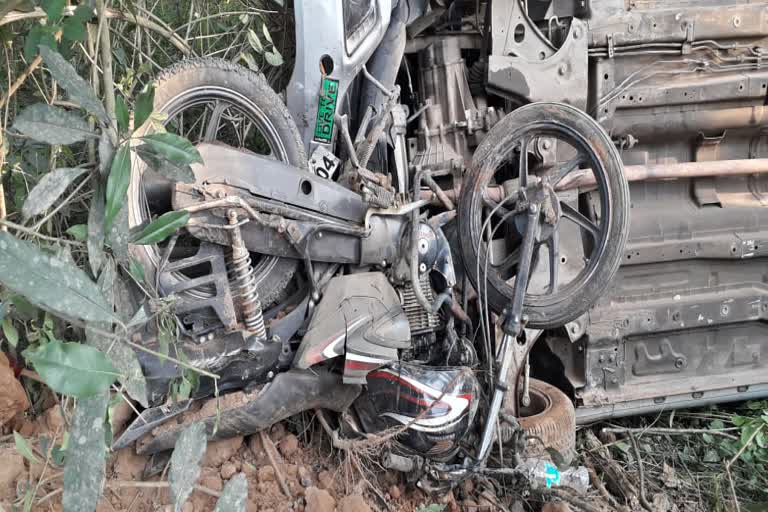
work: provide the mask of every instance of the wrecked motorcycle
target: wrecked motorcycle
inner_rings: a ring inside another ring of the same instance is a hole
[[[529,377],[525,358],[542,330],[559,327],[581,315],[595,302],[618,269],[627,233],[628,189],[618,151],[605,131],[580,109],[561,103],[534,103],[522,106],[486,95],[488,11],[466,12],[425,1],[381,0],[315,2],[295,1],[296,64],[283,101],[259,74],[216,59],[183,60],[158,77],[154,109],[167,115],[164,127],[195,142],[205,164],[193,166],[195,183],[170,182],[136,159],[128,196],[130,223],[136,227],[169,210],[186,210],[191,216],[186,228],[164,243],[130,248],[161,295],[174,298],[175,323],[182,336],[165,359],[140,353],[152,403],[116,442],[117,447],[137,442],[142,454],[170,451],[188,418],[204,422],[212,439],[254,433],[302,411],[318,411],[334,438],[358,439],[396,429],[395,447],[384,455],[384,465],[438,482],[450,482],[489,468],[513,467],[525,442],[525,418],[547,412],[560,397],[566,439],[556,450],[572,450],[573,408],[562,393]],[[218,375],[218,380],[202,378],[189,400],[169,401],[169,388],[183,373],[178,360]],[[468,19],[477,24],[478,38],[443,37]],[[511,444],[512,461],[491,453],[494,442]],[[147,329],[140,342],[157,350],[157,333]],[[562,241],[576,241],[579,252],[561,252]],[[216,409],[202,404],[217,392],[223,395]],[[590,182],[589,195],[572,184]],[[570,30],[581,30],[575,17]]]

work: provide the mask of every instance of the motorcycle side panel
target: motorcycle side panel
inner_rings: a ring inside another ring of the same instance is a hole
[[[294,364],[296,368],[306,369],[323,361],[345,354],[344,383],[364,383],[367,373],[398,359],[398,349],[409,348],[411,343],[410,326],[397,294],[383,273],[374,272],[334,277],[328,285],[299,348]]]
[[[332,181],[321,178],[305,171],[264,156],[250,153],[220,144],[203,143],[196,146],[205,164],[192,164],[196,182],[221,183],[248,190],[254,196],[280,201],[289,205],[343,220],[358,223],[363,222],[368,206],[358,194]]]

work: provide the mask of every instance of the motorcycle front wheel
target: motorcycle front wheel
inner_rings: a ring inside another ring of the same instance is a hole
[[[216,142],[270,157],[303,169],[307,167],[307,160],[298,130],[280,96],[269,86],[264,76],[224,60],[209,58],[201,58],[182,61],[164,71],[156,81],[154,111],[165,115],[164,126],[167,131],[187,138],[194,144]],[[129,227],[138,226],[172,209],[171,194],[173,183],[150,169],[136,157],[132,163],[131,181],[128,193]],[[280,302],[289,291],[289,285],[298,265],[297,260],[252,254],[255,277],[262,305],[268,307]],[[131,254],[143,267],[148,280],[154,283],[157,270],[162,260],[164,245],[131,246]],[[197,252],[200,242],[188,235],[181,235],[173,250],[173,257],[178,258],[192,256]],[[215,290],[199,287],[183,292],[192,299],[204,299],[215,295]],[[176,282],[192,279],[197,276],[188,272],[174,272],[172,280]]]

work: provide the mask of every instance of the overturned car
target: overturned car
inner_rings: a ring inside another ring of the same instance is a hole
[[[189,401],[169,403],[169,387],[184,371],[171,360],[140,354],[153,403],[116,443],[137,442],[142,453],[160,453],[173,447],[186,414],[200,418],[200,400],[220,391],[238,397],[203,420],[215,438],[255,432],[298,412],[316,409],[335,438],[359,438],[394,429],[399,443],[385,464],[439,483],[508,466],[491,451],[492,443],[510,443],[518,457],[552,447],[568,457],[573,450],[575,422],[767,395],[763,351],[768,313],[768,163],[762,126],[768,73],[763,70],[768,11],[762,4],[716,1],[702,3],[608,0],[474,2],[413,0],[295,1],[296,64],[283,101],[260,75],[224,61],[201,59],[180,62],[158,78],[154,109],[167,114],[166,129],[194,141],[205,163],[194,165],[194,183],[169,182],[138,156],[133,163],[128,216],[136,227],[171,209],[190,213],[187,228],[162,244],[132,247],[133,255],[163,295],[174,298],[175,322],[184,335],[171,354],[219,376],[217,383],[203,378]],[[157,333],[148,328],[140,342],[156,347]]]

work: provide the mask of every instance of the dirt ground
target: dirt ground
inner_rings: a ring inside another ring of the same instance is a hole
[[[243,473],[248,481],[247,512],[362,512],[385,511],[422,512],[456,512],[523,511],[566,512],[573,510],[600,511],[703,512],[701,497],[673,503],[675,493],[682,484],[672,485],[672,470],[665,465],[658,483],[634,477],[639,467],[619,463],[607,449],[618,442],[613,435],[596,437],[589,429],[580,434],[581,463],[586,465],[590,472],[591,488],[586,496],[577,496],[562,488],[534,491],[485,479],[468,480],[453,489],[428,495],[405,480],[401,473],[383,471],[372,457],[335,450],[313,414],[307,413],[273,426],[266,434],[266,448],[260,434],[209,443],[195,491],[183,508],[183,512],[206,512],[214,510],[217,498],[225,483],[236,474]],[[48,438],[60,443],[69,426],[61,405],[47,388],[31,404],[18,381],[18,370],[0,361],[0,511],[23,510],[25,495],[34,494],[31,511],[60,511],[63,468],[51,462],[47,464],[30,462],[19,452],[14,441],[14,431],[26,439],[39,459],[46,460],[39,440]],[[164,512],[173,510],[165,472],[149,478],[143,478],[150,457],[135,454],[135,446],[109,454],[106,481],[97,512]],[[135,416],[133,408],[124,400],[114,408],[112,416],[114,435],[118,436]],[[63,406],[71,410],[71,403]]]
[[[209,442],[197,488],[183,508],[183,512],[205,512],[214,510],[216,497],[228,479],[240,472],[244,473],[249,483],[248,512],[334,512],[364,512],[383,509],[413,511],[436,502],[417,489],[405,485],[398,474],[385,472],[368,476],[373,482],[369,486],[355,471],[347,467],[338,455],[332,455],[327,442],[315,443],[318,433],[311,425],[311,431],[297,432],[296,421],[277,424],[267,434],[276,448],[279,473],[271,463],[259,435]],[[36,418],[20,412],[4,425],[0,456],[4,462],[0,467],[0,504],[4,510],[12,510],[12,504],[21,502],[27,490],[39,485],[33,510],[61,511],[61,468],[31,463],[19,454],[14,445],[12,432],[17,431],[33,444],[41,436],[52,437],[66,429],[59,405],[54,405]],[[170,494],[167,487],[159,487],[164,479],[162,474],[144,481],[143,474],[150,457],[135,454],[135,448],[130,447],[111,454],[107,466],[107,482],[97,512],[127,511],[134,512],[172,511]],[[114,416],[115,430],[120,431],[134,415],[127,405],[116,409]],[[442,499],[446,511],[478,509],[474,502],[467,502],[470,508],[462,507],[450,493]],[[282,490],[280,480],[285,482],[289,495]]]

